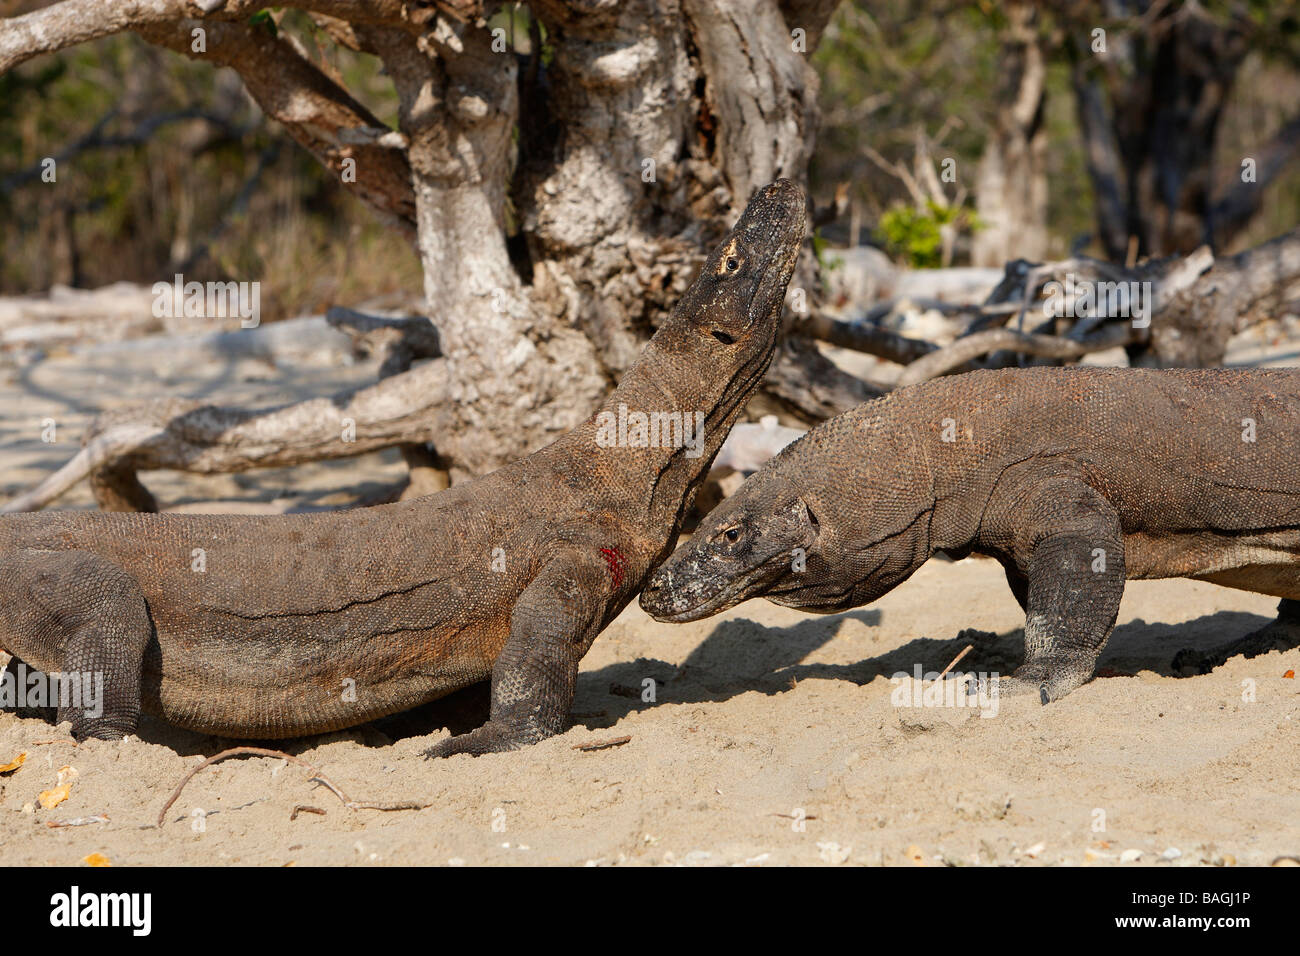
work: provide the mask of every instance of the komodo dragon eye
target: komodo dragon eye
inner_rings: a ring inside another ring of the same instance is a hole
[[[734,256],[729,256],[725,261],[725,266],[728,272],[734,272],[740,268],[740,260]]]
[[[739,540],[740,534],[739,528],[733,527],[726,530],[724,533],[726,540],[733,543]]]

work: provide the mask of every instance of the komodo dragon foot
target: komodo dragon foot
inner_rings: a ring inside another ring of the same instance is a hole
[[[1206,651],[1185,648],[1176,654],[1171,665],[1175,673],[1185,676],[1205,674],[1222,665],[1230,658],[1238,655],[1251,658],[1276,650],[1285,651],[1300,645],[1300,601],[1284,599],[1279,603],[1277,619],[1245,636]]]
[[[475,756],[484,754],[517,750],[537,742],[550,734],[524,735],[511,733],[499,725],[494,725],[489,722],[467,733],[452,736],[423,751],[421,755],[428,759],[441,758],[463,753]]]
[[[1062,698],[1088,681],[1094,673],[1094,659],[1090,657],[1071,658],[1058,656],[1028,660],[1009,677],[1000,678],[997,689],[999,696],[1035,695],[1043,705]]]

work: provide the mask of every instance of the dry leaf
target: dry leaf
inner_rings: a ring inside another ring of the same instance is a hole
[[[70,795],[71,785],[66,783],[49,790],[43,791],[38,795],[38,800],[42,808],[47,810],[53,808],[66,800]]]
[[[1288,679],[1295,679],[1295,672],[1293,669],[1289,669],[1283,674],[1283,678]],[[1,768],[0,772],[4,772]]]
[[[57,780],[58,784],[69,784],[79,775],[79,771],[70,766],[64,766],[57,771]]]
[[[112,865],[108,857],[100,853],[97,852],[89,854],[81,861],[92,867],[111,867]]]
[[[0,767],[0,774],[6,774],[11,773],[19,768],[25,761],[27,756],[27,752],[21,752],[18,756],[8,763]]]

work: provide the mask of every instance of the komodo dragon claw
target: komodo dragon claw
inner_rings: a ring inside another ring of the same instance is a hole
[[[477,756],[489,753],[506,752],[520,749],[534,742],[532,739],[522,739],[505,731],[489,722],[467,733],[452,736],[442,740],[422,752],[422,756],[427,759],[445,758],[458,754]]]

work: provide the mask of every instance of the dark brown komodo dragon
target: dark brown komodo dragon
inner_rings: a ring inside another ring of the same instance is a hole
[[[695,621],[760,594],[781,605],[829,613],[872,602],[905,580],[935,552],[990,555],[1000,561],[1025,615],[1026,662],[998,690],[1036,692],[1044,704],[1066,695],[1089,679],[1116,619],[1126,579],[1187,577],[1282,598],[1278,622],[1209,654],[1181,653],[1174,667],[1205,670],[1232,655],[1293,646],[1300,638],[1300,376],[1296,370],[1029,369],[971,372],[904,389],[827,421],[781,452],[706,518],[695,535],[650,577],[641,605],[659,621]]]
[[[487,476],[408,502],[332,513],[273,517],[65,512],[0,516],[0,647],[38,670],[103,675],[103,714],[60,706],[76,737],[116,738],[135,731],[141,709],[191,730],[240,738],[283,738],[334,730],[405,710],[491,677],[491,719],[474,731],[442,740],[426,756],[511,750],[565,730],[579,661],[600,631],[637,595],[650,571],[672,550],[696,487],[773,358],[787,286],[806,231],[806,201],[801,187],[783,180],[757,190],[737,224],[705,260],[700,273],[596,415],[554,443]],[[620,413],[626,417],[625,439],[608,425]],[[690,438],[697,412],[703,415],[702,432]],[[196,549],[202,549],[204,571],[193,570]],[[639,415],[659,415],[654,429]]]

